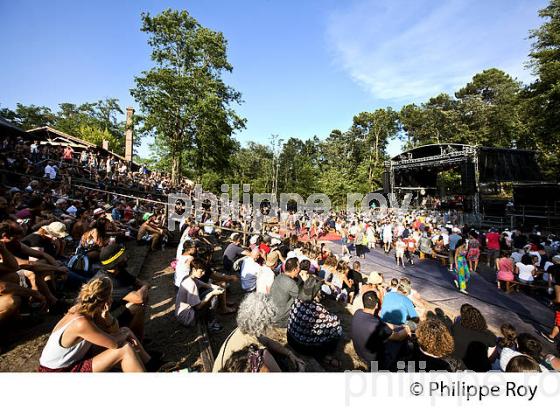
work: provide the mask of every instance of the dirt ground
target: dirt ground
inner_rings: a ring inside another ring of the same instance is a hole
[[[171,248],[153,253],[147,253],[146,248],[131,244],[127,246],[130,256],[130,270],[151,283],[149,306],[146,317],[145,347],[149,350],[154,350],[164,353],[163,359],[170,363],[164,367],[165,371],[179,371],[204,372],[201,355],[201,338],[196,327],[186,328],[178,324],[174,319],[174,302],[173,269],[168,265],[175,255],[175,249]],[[3,352],[0,356],[0,372],[32,372],[37,368],[39,356],[51,330],[61,316],[46,315],[38,325],[22,324],[0,335],[0,344]],[[323,302],[330,312],[337,314],[341,320],[343,328],[343,338],[334,355],[342,365],[336,368],[320,363],[310,357],[302,357],[306,363],[306,372],[332,372],[348,370],[365,370],[366,366],[356,355],[349,337],[350,333],[352,316],[349,310],[339,303],[327,300]],[[235,314],[218,315],[217,319],[223,326],[224,330],[209,335],[211,349],[214,357],[226,338],[235,328]],[[233,284],[228,290],[228,301],[239,303],[244,295],[239,284]],[[268,335],[286,345],[285,331],[273,330]],[[434,314],[445,320],[449,312],[441,309]],[[221,260],[221,251],[216,247],[215,261],[218,266]],[[428,308],[433,311],[437,309],[435,305]]]

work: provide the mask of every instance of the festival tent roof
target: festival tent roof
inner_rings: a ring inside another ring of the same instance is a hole
[[[74,148],[83,149],[89,149],[87,148],[95,149],[101,152],[110,154],[124,161],[127,161],[124,157],[109,150],[106,150],[92,143],[66,133],[48,126],[44,126],[42,127],[38,127],[27,131],[27,133],[32,135],[42,142],[52,145],[69,145]],[[133,166],[137,166],[134,162]]]

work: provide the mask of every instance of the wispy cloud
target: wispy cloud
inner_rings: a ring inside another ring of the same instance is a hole
[[[440,92],[453,92],[470,80],[474,74],[488,68],[497,67],[524,81],[530,80],[530,73],[523,68],[529,49],[528,31],[540,24],[536,11],[546,5],[546,0],[504,0],[492,1],[470,0],[357,0],[331,13],[328,20],[327,39],[334,63],[350,75],[353,80],[365,88],[376,99],[402,103],[413,101],[421,101]]]

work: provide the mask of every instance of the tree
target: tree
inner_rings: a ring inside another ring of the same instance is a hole
[[[200,174],[206,166],[222,175],[225,171],[223,159],[234,152],[235,143],[230,140],[233,132],[244,127],[245,122],[231,107],[231,103],[241,103],[241,95],[222,81],[222,72],[232,72],[232,66],[227,60],[226,52],[227,44],[223,34],[202,27],[188,12],[168,9],[153,17],[148,13],[142,13],[143,31],[149,34],[148,44],[152,47],[151,57],[156,66],[135,78],[136,87],[130,91],[142,109],[144,132],[153,132],[161,152],[170,156],[172,179],[176,182],[183,171],[182,165],[186,151],[195,171]]]
[[[390,139],[396,136],[399,129],[398,124],[398,114],[389,107],[385,109],[378,109],[373,112],[363,112],[354,117],[352,128],[358,140],[365,144],[367,167],[368,183],[372,191],[379,183],[378,176],[379,174],[378,169],[383,167],[379,159],[384,159],[387,145]]]
[[[56,120],[56,116],[48,107],[31,105],[27,106],[20,103],[17,103],[15,111],[8,108],[4,108],[0,109],[0,116],[5,118],[21,128],[27,130],[43,126],[52,126]]]
[[[475,75],[472,80],[455,94],[458,101],[458,107],[461,117],[461,121],[465,127],[466,142],[474,145],[506,147],[515,146],[517,142],[525,131],[521,115],[520,95],[522,90],[521,82],[514,80],[510,75],[496,68],[491,68]]]
[[[542,168],[548,176],[558,178],[560,170],[560,160],[558,154],[560,150],[560,83],[560,0],[551,0],[548,6],[538,12],[545,21],[538,29],[531,31],[530,36],[533,42],[531,51],[529,55],[530,59],[528,64],[536,78],[534,82],[530,84],[525,94],[525,119],[528,124],[530,131],[526,139],[520,142],[519,147],[534,149],[541,154]]]

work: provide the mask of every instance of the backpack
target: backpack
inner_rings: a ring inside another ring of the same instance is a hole
[[[86,274],[86,275],[90,272],[91,266],[89,259],[87,255],[87,250],[79,246],[76,250],[75,254],[71,257],[67,263],[67,268],[72,271],[79,274]]]

